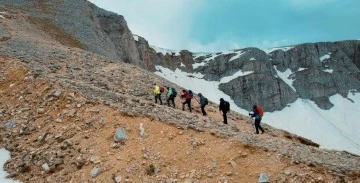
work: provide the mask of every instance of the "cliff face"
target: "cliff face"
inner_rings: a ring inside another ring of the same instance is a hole
[[[266,52],[256,48],[250,48],[210,54],[204,54],[194,53],[184,50],[178,52],[172,51],[160,52],[157,48],[153,47],[142,37],[132,35],[123,16],[101,9],[89,2],[68,0],[58,1],[50,1],[2,0],[3,9],[13,8],[20,9],[29,15],[28,20],[46,32],[62,44],[71,47],[76,47],[138,66],[150,71],[156,71],[155,66],[159,65],[173,70],[178,69],[190,73],[201,73],[206,81],[218,81],[239,71],[254,71],[250,74],[237,77],[229,82],[220,84],[219,88],[234,99],[235,103],[241,108],[248,109],[255,103],[261,103],[267,111],[280,110],[290,103],[299,98],[314,100],[322,109],[328,109],[332,107],[328,97],[338,93],[346,98],[348,91],[360,90],[360,41],[349,41],[313,43],[302,44],[290,47],[275,49]],[[0,31],[4,34],[1,39],[9,39],[5,29],[0,27]],[[279,75],[287,75],[281,79]]]

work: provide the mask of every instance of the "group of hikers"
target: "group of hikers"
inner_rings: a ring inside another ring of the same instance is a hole
[[[205,106],[208,105],[208,99],[205,97],[200,93],[198,94],[199,100],[197,100],[193,95],[193,91],[189,90],[182,89],[181,99],[182,97],[183,101],[182,104],[182,109],[184,112],[186,104],[190,112],[192,112],[191,100],[194,98],[200,105],[201,111],[203,115],[204,116],[208,115],[207,114],[205,110]],[[170,106],[170,101],[175,109],[175,99],[177,95],[177,93],[176,89],[171,87],[165,86],[160,86],[155,83],[154,84],[154,89],[155,103],[159,102],[161,106],[163,103],[161,98],[161,94],[166,92],[167,105]],[[256,134],[259,134],[259,129],[263,134],[265,130],[261,127],[260,123],[262,119],[263,113],[262,107],[259,105],[254,105],[253,108],[253,113],[249,113],[249,117],[255,118],[255,124]],[[222,112],[223,116],[223,122],[224,124],[228,124],[227,118],[227,114],[230,110],[230,103],[222,98],[220,98],[219,111]]]

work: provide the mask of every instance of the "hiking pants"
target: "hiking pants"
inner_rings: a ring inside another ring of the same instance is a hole
[[[172,95],[167,99],[167,103],[169,107],[170,105],[170,100],[172,102],[174,109],[175,107],[175,103],[174,100],[176,98]]]
[[[263,134],[264,130],[263,129],[260,125],[260,123],[262,118],[260,117],[256,117],[255,120],[255,124],[256,134],[259,134],[259,128],[262,132]]]
[[[223,121],[224,119],[223,123],[226,124],[227,124],[227,111],[223,111]]]
[[[185,106],[186,103],[188,107],[190,112],[192,111],[191,106],[191,99],[186,99],[182,104],[182,110],[184,110]]]
[[[159,99],[160,105],[162,105],[161,94],[156,94],[155,97],[155,103],[157,103],[157,99]]]
[[[206,105],[201,105],[201,109],[203,116],[206,116],[207,114],[204,108],[205,108]]]

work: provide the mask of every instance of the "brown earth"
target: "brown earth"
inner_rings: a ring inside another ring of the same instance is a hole
[[[0,148],[5,147],[11,152],[12,158],[5,166],[11,177],[26,182],[113,182],[113,176],[121,176],[123,182],[256,182],[261,172],[266,173],[272,182],[360,182],[359,164],[360,157],[344,152],[331,151],[317,148],[315,143],[303,138],[265,125],[266,133],[261,135],[255,135],[251,120],[247,117],[233,112],[229,113],[229,125],[223,125],[221,115],[217,109],[217,104],[212,103],[206,108],[210,116],[204,117],[200,114],[199,105],[194,101],[194,113],[181,111],[181,99],[176,98],[176,109],[154,104],[152,92],[154,82],[163,85],[175,87],[180,91],[178,86],[137,67],[118,61],[111,60],[60,42],[36,24],[24,17],[21,12],[8,19],[0,20],[12,36],[0,43],[0,68]],[[125,143],[114,143],[113,136],[118,127],[124,128],[128,138]],[[101,168],[101,173],[93,179],[89,172],[95,167]],[[140,122],[145,126],[145,137],[141,138],[139,132]],[[8,121],[15,121],[15,126],[9,129],[4,126]],[[34,43],[32,47],[26,50],[25,43]],[[48,163],[50,171],[46,171],[41,167]],[[62,91],[59,97],[54,95],[54,91]],[[24,51],[25,55],[14,55]]]

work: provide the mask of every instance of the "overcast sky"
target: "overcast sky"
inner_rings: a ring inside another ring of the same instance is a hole
[[[151,45],[177,50],[186,49],[193,51],[217,51],[248,47],[270,48],[307,42],[332,41],[350,39],[360,39],[360,0],[89,0],[100,7],[124,16],[133,34],[137,34],[148,40]]]

